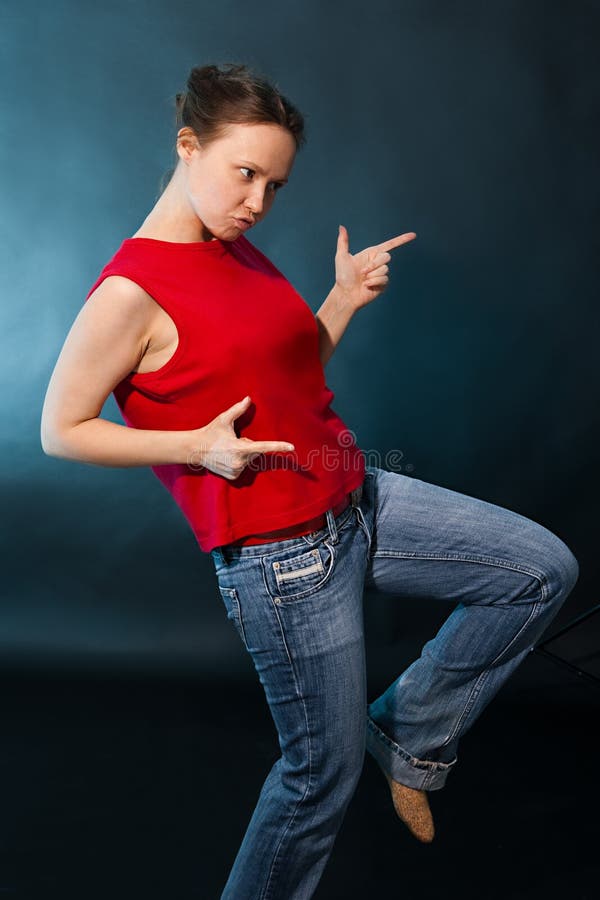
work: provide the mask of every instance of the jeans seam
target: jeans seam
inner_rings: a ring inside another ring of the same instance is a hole
[[[263,900],[269,900],[272,878],[278,863],[278,857],[285,838],[295,819],[299,808],[310,792],[312,772],[312,752],[310,730],[307,711],[304,699],[298,683],[297,673],[290,653],[281,619],[277,607],[272,603],[277,620],[292,674],[297,695],[302,705],[305,723],[308,749],[308,771],[307,784],[304,794],[297,802],[293,812],[280,837],[279,842],[275,850],[262,896]]]
[[[236,589],[233,589],[232,602],[233,600],[234,609],[237,615],[240,630],[243,644],[247,650],[248,648],[248,643],[246,638],[245,629],[239,597]]]
[[[537,579],[541,586],[541,601],[545,600],[547,593],[546,587],[547,581],[544,574],[527,566],[518,563],[514,563],[496,558],[477,555],[472,555],[435,552],[423,553],[408,551],[386,550],[378,549],[372,554],[373,558],[380,557],[414,559],[425,559],[446,561],[450,560],[487,565],[506,569],[528,575]]]

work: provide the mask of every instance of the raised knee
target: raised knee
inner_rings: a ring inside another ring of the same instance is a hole
[[[549,590],[551,595],[563,601],[568,597],[579,577],[579,564],[577,559],[565,542],[554,533],[544,529],[546,533],[546,540],[544,546],[544,563]]]

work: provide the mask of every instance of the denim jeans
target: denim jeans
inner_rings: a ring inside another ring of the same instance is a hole
[[[336,517],[327,510],[327,527],[303,536],[264,544],[216,548],[211,551],[220,592],[228,616],[253,661],[276,727],[281,754],[268,773],[220,900],[306,900],[313,896],[362,771],[365,749],[397,782],[428,791],[441,789],[457,761],[458,742],[544,632],[573,588],[578,576],[578,561],[561,539],[541,525],[508,509],[402,474],[367,465],[364,485],[352,494],[352,504]],[[363,588],[403,598],[436,598],[453,608],[436,635],[424,644],[421,654],[378,698],[367,701],[363,612]]]

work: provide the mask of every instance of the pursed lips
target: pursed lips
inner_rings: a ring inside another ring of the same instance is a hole
[[[247,227],[251,227],[254,223],[254,221],[246,218],[240,217],[236,217],[233,219],[239,223],[244,223]]]

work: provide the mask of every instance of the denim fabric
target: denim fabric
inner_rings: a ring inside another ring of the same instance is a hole
[[[367,465],[364,485],[353,494],[352,505],[335,518],[329,509],[326,528],[308,535],[266,544],[218,548],[211,551],[220,592],[228,616],[253,661],[276,726],[281,754],[268,774],[220,900],[306,900],[313,896],[361,773],[366,749],[395,780],[426,791],[441,789],[457,761],[458,742],[544,632],[573,588],[578,576],[578,561],[562,540],[541,525],[508,509],[405,475]],[[363,611],[363,588],[403,598],[437,598],[453,607],[437,634],[423,646],[421,655],[378,697],[367,703]]]

